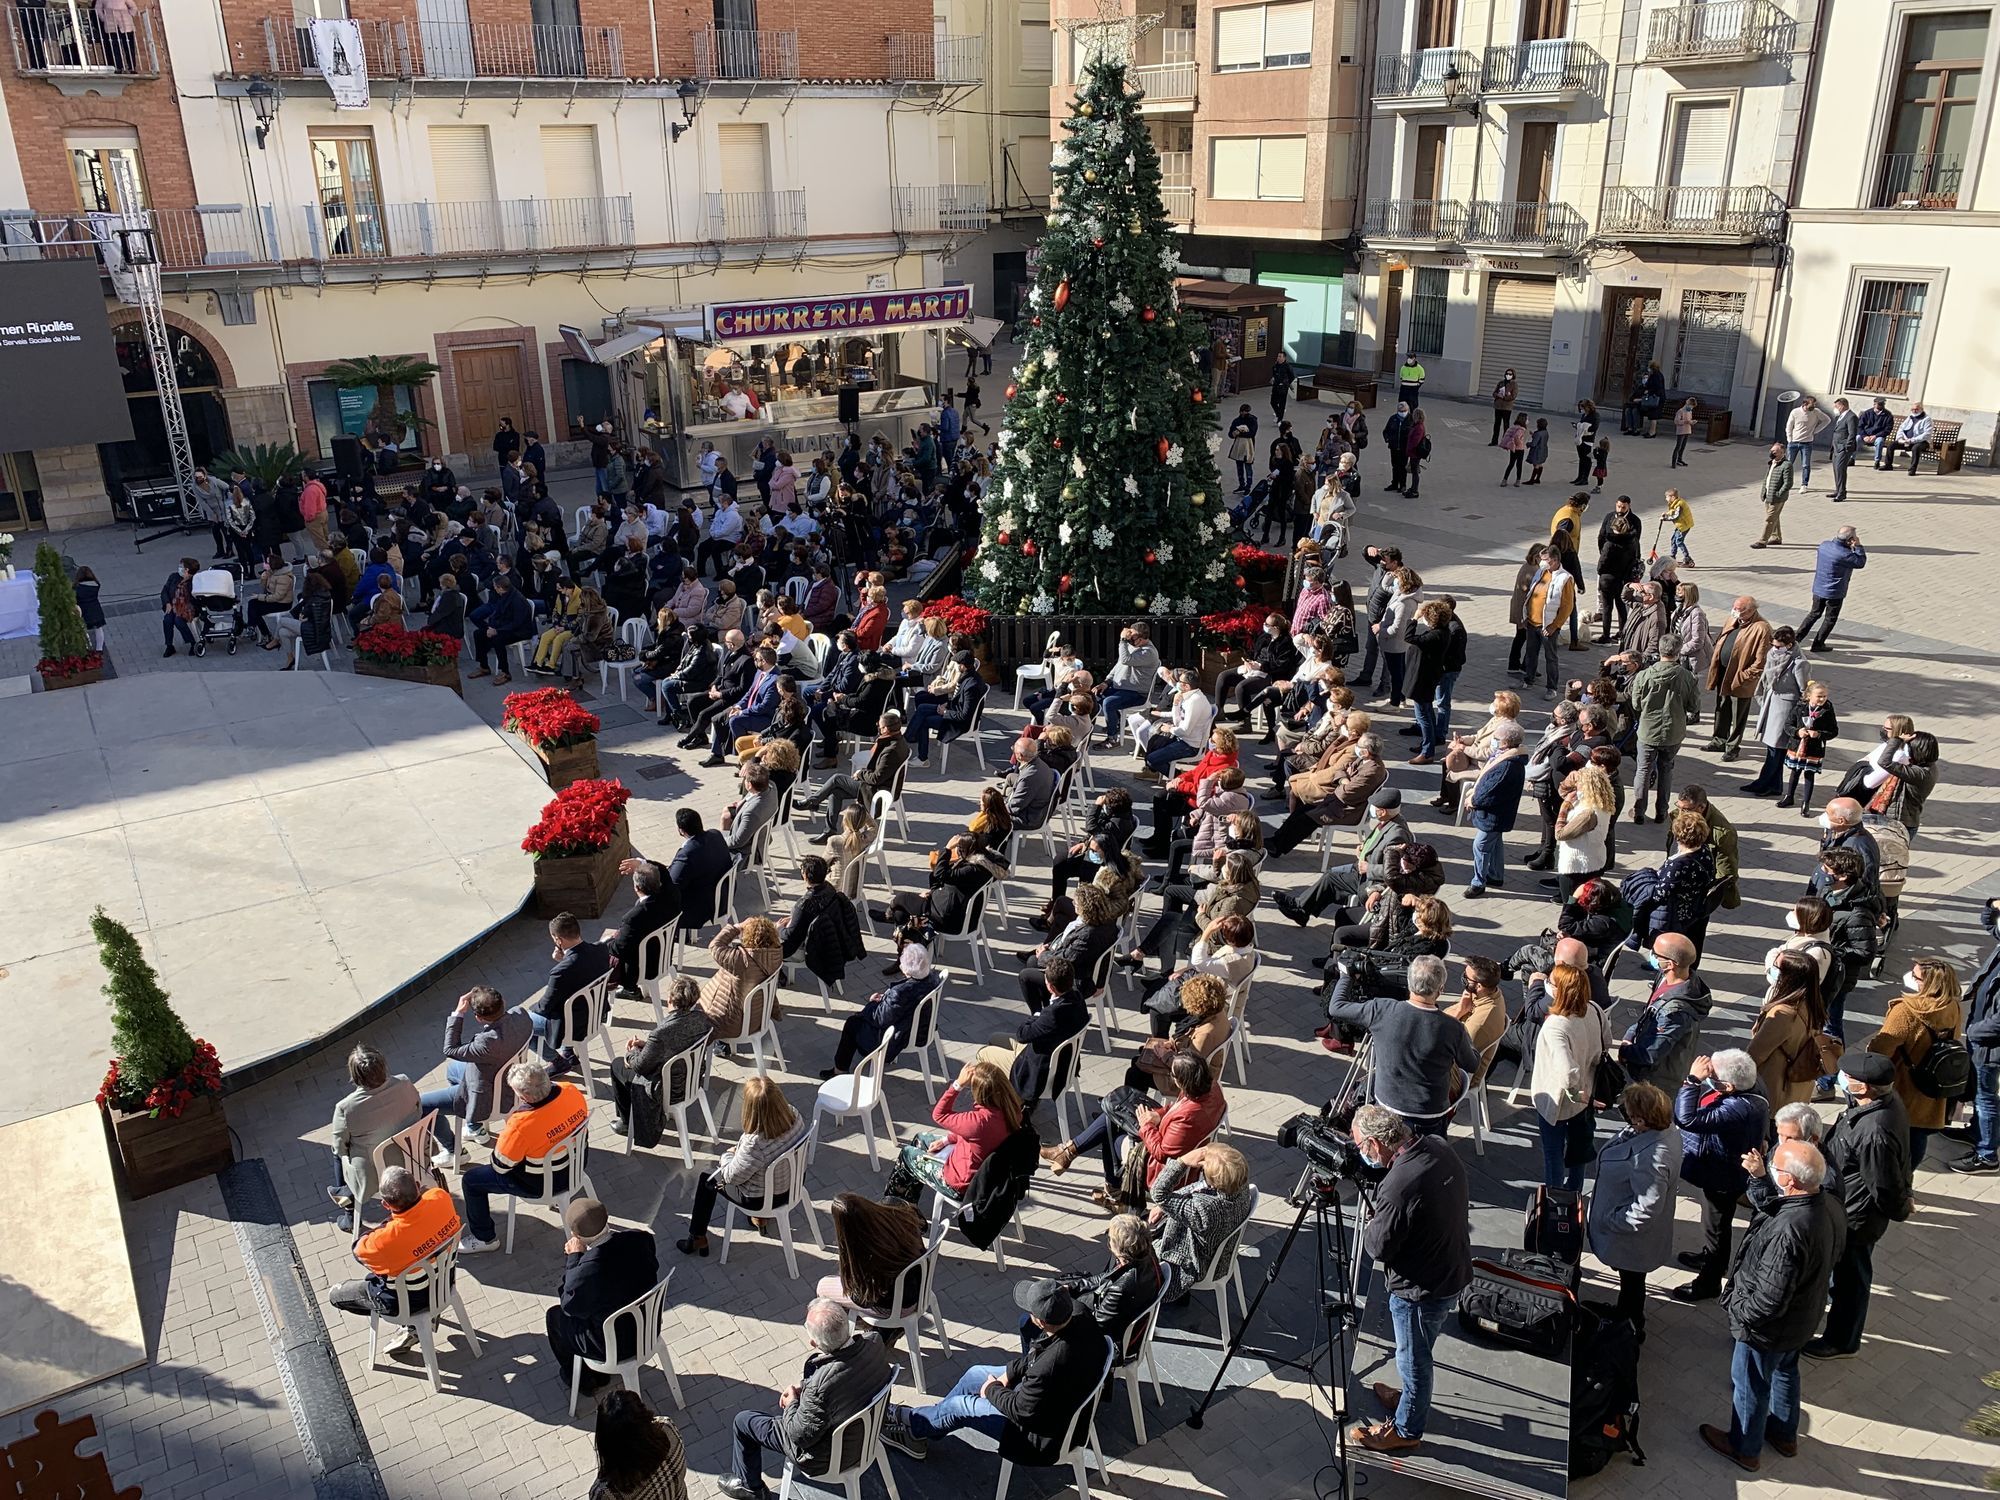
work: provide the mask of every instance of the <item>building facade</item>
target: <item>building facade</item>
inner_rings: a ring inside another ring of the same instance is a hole
[[[587,346],[647,309],[683,334],[700,404],[728,377],[767,381],[772,398],[831,401],[833,380],[912,386],[935,380],[940,341],[919,331],[719,350],[704,341],[704,309],[723,304],[939,287],[960,242],[986,227],[983,189],[961,185],[938,124],[978,39],[953,37],[918,0],[890,0],[860,12],[775,0],[675,13],[642,0],[205,0],[139,10],[133,33],[104,31],[85,0],[6,6],[10,47],[0,62],[0,256],[89,256],[86,215],[145,207],[153,216],[196,461],[238,444],[293,442],[315,463],[334,457],[336,438],[358,435],[367,405],[324,379],[329,363],[364,355],[418,355],[439,371],[401,399],[420,419],[415,446],[484,469],[501,415],[559,445],[608,416],[637,437],[644,394],[673,384],[621,378]],[[126,486],[167,473],[162,425],[135,313],[117,302],[106,279],[107,315],[116,329],[137,435],[131,444],[6,456],[0,523],[75,527],[109,520]],[[124,168],[142,203],[118,201]],[[652,422],[693,422],[694,409]]]

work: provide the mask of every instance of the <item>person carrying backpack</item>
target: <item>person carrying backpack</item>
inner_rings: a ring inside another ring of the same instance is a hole
[[[1912,1164],[1908,1118],[1896,1087],[1898,1068],[1888,1058],[1870,1050],[1845,1053],[1840,1062],[1840,1084],[1852,1102],[1829,1128],[1824,1145],[1827,1160],[1837,1173],[1848,1225],[1847,1239],[1831,1273],[1829,1308],[1821,1334],[1803,1347],[1803,1355],[1816,1359],[1846,1358],[1859,1351],[1871,1287],[1873,1250],[1891,1223],[1907,1220],[1912,1208]]]
[[[1912,1169],[1922,1162],[1929,1139],[1946,1126],[1951,1101],[1970,1093],[1970,1057],[1963,1040],[1964,1020],[1959,981],[1952,966],[1940,958],[1916,959],[1902,980],[1907,990],[1890,1005],[1879,1030],[1866,1045],[1866,1051],[1888,1058],[1895,1066],[1894,1088],[1909,1115],[1909,1151]]]

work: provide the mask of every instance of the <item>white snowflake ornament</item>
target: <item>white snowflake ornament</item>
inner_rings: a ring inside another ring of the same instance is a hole
[[[1041,357],[1043,366],[1047,369],[1054,370],[1059,364],[1059,354],[1056,348],[1050,347],[1044,351]]]
[[[1120,291],[1111,298],[1109,304],[1112,310],[1122,318],[1130,315],[1135,305],[1130,297],[1124,292]]]
[[[1065,521],[1058,527],[1058,539],[1062,545],[1067,546],[1073,542],[1074,530],[1070,523]]]
[[[1180,444],[1173,444],[1169,447],[1165,462],[1169,467],[1177,468],[1182,465],[1184,458],[1184,450]]]
[[[1100,525],[1094,529],[1091,539],[1094,547],[1100,549],[1106,549],[1113,545],[1115,537],[1110,528]]]
[[[1031,601],[1030,612],[1034,614],[1046,614],[1052,612],[1054,605],[1054,600],[1044,592],[1035,596]]]
[[[1175,269],[1178,263],[1178,254],[1177,247],[1169,245],[1162,249],[1159,259],[1162,267],[1170,271]]]
[[[987,559],[981,566],[981,574],[988,582],[997,581],[1001,573],[1000,565],[992,559]]]
[[[1160,563],[1165,564],[1172,562],[1174,550],[1171,544],[1160,544],[1155,551]]]
[[[1198,607],[1198,602],[1192,597],[1187,597],[1180,600],[1179,613],[1184,614],[1194,614]]]
[[[1086,477],[1087,469],[1082,456],[1079,454],[1073,457],[1071,467],[1073,475],[1080,479]]]
[[[1137,498],[1141,492],[1135,477],[1127,475],[1123,481],[1124,492],[1130,497]],[[1099,544],[1104,546],[1109,542]]]
[[[1204,577],[1209,581],[1217,581],[1223,576],[1223,568],[1220,561],[1211,561],[1204,570]]]

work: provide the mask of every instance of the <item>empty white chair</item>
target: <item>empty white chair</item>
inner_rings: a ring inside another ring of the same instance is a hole
[[[1213,1291],[1217,1299],[1221,1346],[1226,1348],[1230,1337],[1229,1291],[1233,1287],[1238,1303],[1247,1309],[1240,1275],[1239,1252],[1244,1231],[1253,1220],[1260,1191],[1252,1185],[1249,1212],[1243,1222],[1219,1243],[1202,1275],[1189,1286],[1190,1293]]]
[[[949,1356],[952,1348],[941,1309],[935,1294],[936,1269],[945,1235],[944,1226],[933,1227],[926,1252],[897,1275],[889,1304],[893,1315],[875,1315],[863,1311],[858,1321],[875,1329],[894,1328],[900,1330],[912,1361],[914,1384],[919,1391],[926,1391],[921,1341],[927,1322],[944,1355]]]
[[[881,1437],[895,1383],[895,1371],[892,1367],[891,1378],[868,1406],[836,1427],[828,1436],[828,1457],[822,1465],[802,1465],[796,1460],[787,1460],[782,1476],[778,1500],[792,1500],[796,1483],[803,1481],[817,1486],[842,1488],[848,1500],[861,1500],[861,1477],[873,1467],[879,1474],[890,1500],[900,1500]]]
[[[1066,1426],[1055,1467],[1067,1464],[1072,1467],[1078,1500],[1090,1500],[1089,1469],[1093,1464],[1101,1475],[1108,1475],[1095,1429],[1095,1411],[1112,1372],[1116,1352],[1107,1338],[1104,1379],[1092,1389]],[[1011,1460],[1003,1458],[1000,1463],[995,1500],[1005,1500],[1014,1466]]]
[[[1158,1294],[1143,1314],[1126,1328],[1117,1341],[1113,1367],[1124,1376],[1134,1431],[1141,1447],[1147,1440],[1140,1383],[1141,1365],[1152,1382],[1155,1400],[1164,1403],[1163,1391],[1155,1363],[1152,1346],[1161,1308],[1172,1287],[1177,1271],[1171,1263],[1162,1263],[1162,1280]]]
[[[882,1078],[890,1039],[886,1037],[868,1054],[857,1061],[852,1071],[821,1083],[816,1097],[808,1139],[808,1161],[815,1160],[822,1119],[830,1117],[837,1122],[857,1115],[861,1121],[872,1170],[879,1173],[880,1165],[874,1121],[875,1113],[880,1112],[883,1142],[893,1147],[896,1131],[887,1104]]]
[[[770,826],[777,828],[784,838],[789,856],[796,863],[800,856],[800,848],[792,825],[794,799],[798,784],[795,780],[786,786],[780,796],[776,813]]]
[[[587,1150],[587,1129],[579,1129],[545,1157],[525,1159],[517,1169],[536,1180],[536,1191],[524,1194],[518,1190],[507,1197],[507,1217],[504,1248],[507,1255],[513,1251],[517,1207],[522,1202],[552,1205],[559,1221],[571,1199],[580,1194],[595,1195],[586,1170]]]
[[[988,965],[994,961],[983,927],[988,887],[982,887],[968,900],[960,929],[954,932],[940,927],[934,928],[933,935],[942,943],[963,943],[971,952],[975,979],[983,979],[982,955]]]
[[[450,1308],[476,1359],[482,1357],[481,1346],[456,1285],[458,1249],[456,1236],[445,1248],[390,1280],[396,1299],[396,1311],[383,1312],[370,1301],[369,1368],[376,1368],[379,1325],[384,1322],[415,1330],[433,1392],[441,1389],[434,1334],[444,1311]],[[424,1294],[421,1311],[413,1308],[417,1293]]]
[[[690,1104],[698,1104],[707,1126],[707,1138],[714,1141],[718,1134],[708,1090],[713,1042],[706,1038],[665,1062],[658,1082],[664,1098],[674,1098],[678,1081],[684,1079],[686,1085],[679,1090],[679,1101],[663,1106],[673,1119],[685,1168],[694,1171],[689,1114]],[[629,1123],[623,1149],[628,1156],[634,1147]]]
[[[870,867],[880,871],[884,906],[892,902],[895,894],[892,875],[886,857],[886,844],[891,813],[900,817],[900,807],[890,792],[885,790],[874,793],[870,801],[869,814],[875,830],[868,847],[858,864],[863,868],[862,882],[865,891],[866,871]],[[860,902],[864,898],[860,893],[853,898]]]
[[[790,1215],[795,1210],[802,1212],[814,1248],[825,1250],[804,1180],[810,1142],[809,1137],[767,1166],[761,1180],[761,1197],[758,1206],[743,1208],[746,1215],[770,1216],[776,1221],[790,1277],[795,1281],[799,1277]],[[727,1264],[739,1203],[725,1191],[722,1195],[726,1208],[718,1264]]]
[[[564,1001],[564,1043],[577,1052],[580,1065],[580,1081],[586,1095],[590,1095],[591,1045],[594,1040],[602,1047],[606,1068],[614,1052],[609,1027],[612,1003],[610,998],[611,972],[607,972]]]
[[[637,617],[625,622],[619,629],[622,642],[635,650],[634,657],[624,660],[603,659],[600,663],[600,696],[608,691],[611,676],[615,673],[618,678],[618,691],[621,704],[627,701],[627,689],[632,673],[639,665],[636,653],[646,646],[649,634],[645,621]]]
[[[731,1036],[714,1035],[713,1042],[727,1045],[733,1050],[748,1048],[753,1054],[758,1075],[767,1073],[763,1048],[768,1044],[781,1069],[786,1065],[776,1026],[777,983],[779,975],[775,972],[750,990],[745,997],[741,1029]]]
[[[598,1373],[615,1376],[630,1391],[643,1395],[640,1377],[644,1365],[657,1362],[668,1381],[676,1407],[685,1407],[678,1377],[660,1332],[665,1297],[673,1275],[672,1271],[645,1295],[608,1316],[603,1325],[605,1359],[593,1359],[579,1353],[573,1356],[569,1416],[576,1416],[582,1372],[587,1368]],[[619,1359],[619,1350],[630,1345],[630,1358]]]

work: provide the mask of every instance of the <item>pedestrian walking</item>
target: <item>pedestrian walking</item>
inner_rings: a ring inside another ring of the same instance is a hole
[[[1274,419],[1282,422],[1296,376],[1296,371],[1285,354],[1281,352],[1270,373],[1271,403]]]
[[[1587,398],[1576,403],[1577,420],[1573,423],[1577,456],[1577,473],[1572,483],[1578,486],[1587,485],[1593,459],[1600,421],[1595,404]]]
[[[1506,464],[1500,484],[1505,487],[1511,475],[1515,488],[1521,485],[1525,458],[1530,439],[1525,414],[1518,414],[1502,431],[1497,444],[1506,455]]]
[[[1808,648],[1814,652],[1826,651],[1829,637],[1840,615],[1854,572],[1866,566],[1867,555],[1854,526],[1842,526],[1832,539],[1822,542],[1817,551],[1811,609],[1798,628],[1798,637],[1804,641],[1818,624],[1818,634]]]
[[[1793,484],[1794,472],[1784,443],[1772,443],[1769,452],[1769,463],[1760,490],[1764,508],[1764,526],[1760,539],[1750,544],[1754,550],[1782,544],[1781,525],[1782,513]]]
[[[1697,404],[1695,397],[1688,397],[1676,411],[1674,417],[1676,440],[1670,467],[1687,466],[1684,455],[1692,434]]]

